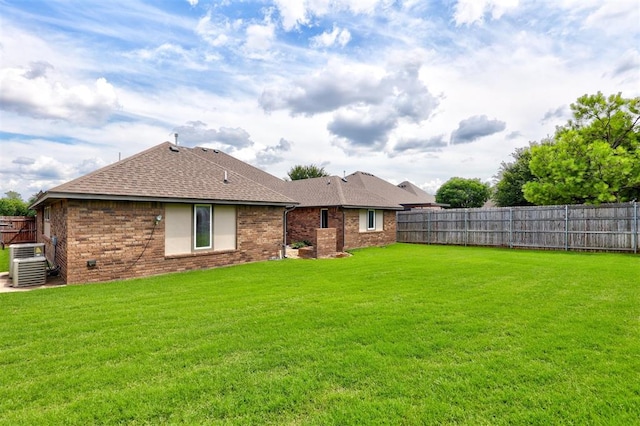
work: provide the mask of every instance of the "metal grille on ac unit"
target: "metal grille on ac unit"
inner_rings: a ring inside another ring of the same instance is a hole
[[[14,259],[13,264],[14,271],[13,282],[13,287],[21,287],[39,285],[44,285],[46,281],[46,269],[47,263],[45,257],[41,256],[37,257],[33,257]]]
[[[13,278],[14,274],[14,259],[28,258],[33,257],[44,256],[44,243],[27,243],[25,244],[14,244],[9,247],[10,254],[9,265],[9,277]]]

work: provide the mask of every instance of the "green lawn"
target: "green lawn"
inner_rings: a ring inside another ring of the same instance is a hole
[[[9,248],[7,247],[6,246],[4,250],[0,248],[0,272],[5,272],[9,271]]]
[[[353,257],[341,259],[276,261],[113,283],[66,287],[21,293],[0,294],[0,424],[277,424],[313,425],[384,424],[639,424],[640,412],[640,256],[528,251],[396,244],[390,247],[355,251]]]

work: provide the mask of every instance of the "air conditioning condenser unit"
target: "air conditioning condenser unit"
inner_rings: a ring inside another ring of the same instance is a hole
[[[46,282],[46,272],[47,262],[45,256],[39,256],[37,257],[19,258],[13,260],[13,287],[22,287],[40,285],[44,285]]]
[[[24,244],[14,244],[9,246],[9,277],[13,279],[14,271],[14,262],[13,264],[14,259],[28,258],[35,257],[44,256],[44,243],[26,243]]]

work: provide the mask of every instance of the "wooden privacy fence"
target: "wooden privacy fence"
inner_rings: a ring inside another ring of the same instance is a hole
[[[477,209],[419,210],[397,212],[397,241],[411,243],[488,246],[501,246],[515,248],[531,248],[565,250],[586,250],[638,252],[640,234],[637,202],[620,204],[550,206],[516,207]]]
[[[36,242],[36,226],[35,217],[11,216],[0,216],[0,245],[2,249],[11,244]]]

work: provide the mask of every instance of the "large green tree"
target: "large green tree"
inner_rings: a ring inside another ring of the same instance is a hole
[[[309,165],[297,165],[291,168],[287,173],[290,180],[299,180],[311,178],[330,176],[322,167],[311,164]]]
[[[21,195],[14,191],[9,191],[5,193],[5,197],[0,198],[0,216],[31,216],[36,215],[34,211],[28,209],[29,205],[27,202],[23,201]]]
[[[529,167],[531,156],[530,148],[536,144],[530,142],[530,146],[517,148],[511,155],[514,161],[510,162],[502,162],[498,173],[495,177],[495,186],[492,198],[496,205],[500,207],[533,205],[525,199],[522,187],[525,183],[534,180],[534,176]]]
[[[556,130],[553,143],[532,147],[529,167],[535,178],[523,185],[524,197],[530,202],[536,204],[598,204],[604,202],[623,202],[640,198],[640,97],[628,99],[622,97],[620,93],[606,97],[599,92],[595,95],[586,95],[579,98],[571,107],[573,118],[565,125]]]
[[[480,179],[467,179],[459,177],[453,177],[443,184],[436,193],[436,202],[439,203],[449,204],[452,208],[471,208],[483,206],[490,196],[490,187],[488,183],[481,182]]]

